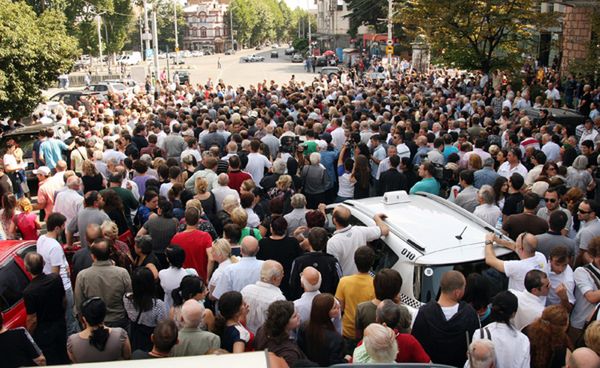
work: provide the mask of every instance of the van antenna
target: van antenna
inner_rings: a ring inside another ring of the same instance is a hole
[[[462,236],[466,230],[467,228],[467,227],[466,225],[462,232],[458,235],[454,236],[457,238],[455,239],[462,240]]]

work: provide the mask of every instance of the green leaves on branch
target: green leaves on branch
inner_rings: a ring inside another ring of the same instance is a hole
[[[556,20],[554,16],[540,13],[540,2],[535,0],[408,0],[401,3],[399,15],[396,20],[417,33],[425,34],[432,47],[432,55],[439,61],[470,69],[479,69],[486,72],[496,68],[503,68],[513,66],[521,61],[522,55],[532,51],[531,45],[540,30],[552,26]]]
[[[31,7],[24,2],[13,2],[9,0],[0,0],[0,57],[0,120],[7,117],[20,118],[26,116],[33,110],[40,100],[41,94],[40,90],[48,88],[50,84],[56,82],[59,74],[68,71],[71,67],[78,54],[77,43],[75,39],[67,35],[65,24],[66,19],[62,12],[54,10],[46,10],[38,17]]]

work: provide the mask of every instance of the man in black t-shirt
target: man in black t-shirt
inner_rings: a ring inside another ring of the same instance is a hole
[[[342,274],[341,266],[335,257],[325,252],[328,239],[327,231],[321,227],[313,227],[308,234],[308,242],[310,247],[310,251],[296,258],[292,264],[290,274],[290,296],[289,300],[296,300],[302,295],[303,291],[300,280],[300,275],[306,267],[311,266],[318,270],[321,274],[322,278],[321,287],[318,289],[323,293],[328,293],[335,294],[336,289]]]
[[[4,326],[2,313],[0,313],[0,356],[2,359],[1,367],[14,368],[26,366],[46,365],[46,360],[41,351],[25,328],[8,329]]]
[[[148,352],[141,350],[137,350],[132,353],[131,360],[158,358],[162,358],[169,357],[172,349],[178,342],[178,329],[174,321],[170,319],[166,319],[159,322],[152,333],[151,338],[153,345],[152,351]]]
[[[32,252],[25,256],[25,266],[28,272],[32,275],[33,279],[23,292],[27,318],[26,326],[33,336],[35,341],[43,352],[49,365],[58,364],[69,364],[66,348],[67,334],[65,316],[65,293],[61,277],[57,274],[43,274],[44,260],[40,254]]]

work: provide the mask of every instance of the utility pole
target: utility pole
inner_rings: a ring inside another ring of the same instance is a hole
[[[139,21],[140,40],[140,50],[142,55],[142,59],[145,59],[144,51],[143,32],[142,22],[142,18],[140,16]]]
[[[179,66],[179,52],[178,35],[177,14],[177,0],[174,0],[173,4],[174,14],[174,21],[175,41],[175,64]]]
[[[393,49],[393,40],[392,36],[393,24],[392,20],[393,14],[393,0],[388,0],[388,10],[387,37],[387,47],[392,47],[392,51]],[[388,63],[388,67],[391,66],[392,53],[388,52],[387,51]]]
[[[311,24],[310,13],[309,8],[310,4],[308,0],[307,1],[307,13],[308,31],[308,35],[309,51],[309,55],[312,56],[312,41]]]
[[[146,50],[149,50],[151,47],[150,41],[151,37],[147,37],[150,33],[149,21],[147,4],[146,0],[143,1],[144,24],[144,34],[146,35],[145,40],[145,46],[144,50],[143,55],[144,60],[146,60]]]
[[[160,89],[159,65],[158,62],[159,61],[158,54],[159,50],[158,48],[157,25],[157,4],[154,4],[152,11],[153,41],[154,47],[153,58],[155,77],[156,82],[155,85],[156,90],[159,91]]]
[[[233,20],[232,16],[233,10],[230,3],[229,7],[230,19],[230,28],[231,46],[231,50],[234,51],[234,45],[233,26]]]
[[[101,18],[100,14],[98,14],[96,15],[97,21],[97,29],[98,43],[99,55],[100,61],[100,65],[102,65],[103,57],[102,49],[101,28]]]

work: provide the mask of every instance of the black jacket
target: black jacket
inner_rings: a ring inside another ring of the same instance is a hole
[[[406,177],[395,168],[391,168],[381,174],[378,182],[377,183],[377,195],[381,196],[385,193],[391,191],[404,190],[408,191],[410,188],[408,187]]]
[[[464,302],[460,302],[458,311],[450,320],[446,320],[443,312],[439,304],[435,301],[432,301],[421,307],[415,320],[412,331],[412,335],[420,342],[424,349],[431,358],[433,363],[446,364],[451,366],[462,367],[467,359],[467,331],[470,338],[473,335],[474,331],[479,328],[479,319],[475,310],[468,304]]]
[[[303,290],[300,281],[300,274],[306,267],[311,266],[315,268],[321,273],[322,279],[320,292],[335,295],[336,289],[342,274],[341,266],[336,258],[329,254],[322,252],[308,252],[296,258],[293,262],[291,268],[289,280],[290,288],[289,287],[290,300],[295,300],[301,297]]]

